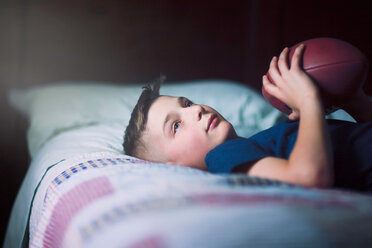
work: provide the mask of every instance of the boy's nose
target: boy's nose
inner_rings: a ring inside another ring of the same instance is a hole
[[[192,106],[191,107],[193,114],[194,118],[198,121],[200,121],[204,112],[205,112],[204,108],[201,105],[195,104]]]

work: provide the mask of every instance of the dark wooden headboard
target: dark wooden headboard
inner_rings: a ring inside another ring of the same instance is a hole
[[[2,200],[0,233],[4,232],[8,214],[29,162],[25,139],[27,121],[8,106],[6,95],[9,89],[47,83],[62,80],[97,80],[127,83],[150,81],[162,73],[166,75],[169,81],[177,81],[208,78],[220,78],[236,80],[260,90],[261,75],[266,72],[271,57],[278,54],[284,46],[290,46],[304,40],[317,37],[332,37],[345,40],[360,48],[372,62],[371,12],[367,1],[334,0],[328,1],[266,0],[212,0],[155,0],[151,1],[139,0],[1,0],[0,5],[0,98],[1,124],[0,177]],[[372,96],[371,75],[369,75],[365,89]]]

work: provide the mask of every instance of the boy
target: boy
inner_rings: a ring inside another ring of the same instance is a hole
[[[285,48],[278,58],[274,57],[270,64],[269,72],[276,84],[272,84],[265,75],[262,79],[266,91],[291,107],[292,111],[288,118],[277,125],[255,135],[248,139],[238,137],[232,125],[216,111],[208,106],[195,104],[184,97],[159,96],[160,83],[156,84],[152,90],[149,85],[143,92],[132,113],[131,119],[125,133],[124,149],[127,155],[135,156],[150,161],[182,165],[209,171],[230,173],[235,172],[246,173],[251,176],[280,180],[309,187],[319,187],[324,188],[334,186],[359,190],[372,191],[372,160],[370,154],[372,150],[372,103],[361,90],[347,103],[341,106],[359,122],[366,122],[357,124],[343,121],[326,121],[319,93],[311,78],[300,67],[304,46],[300,45],[295,51],[289,68],[287,61],[289,48]]]

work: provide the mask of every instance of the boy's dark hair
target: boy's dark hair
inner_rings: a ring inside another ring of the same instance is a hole
[[[148,115],[148,112],[152,104],[160,95],[159,93],[160,87],[165,80],[165,76],[161,76],[151,83],[143,87],[143,91],[139,98],[137,103],[132,111],[130,120],[125,132],[123,145],[125,154],[132,156],[138,156],[140,148],[145,148],[144,144],[142,143],[141,138],[146,127]]]

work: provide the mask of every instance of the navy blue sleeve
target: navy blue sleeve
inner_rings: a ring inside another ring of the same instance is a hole
[[[264,146],[256,140],[251,138],[252,139],[235,139],[227,141],[219,145],[208,153],[205,159],[206,164],[209,171],[213,173],[231,173],[232,169],[238,165],[245,163],[253,162],[265,157],[274,155],[268,146]]]
[[[288,158],[295,143],[298,129],[298,122],[293,122],[288,119],[285,119],[278,124],[270,128],[260,132],[247,139],[243,138],[235,139],[224,142],[213,149],[207,154],[205,160],[208,170],[213,173],[231,173],[233,168],[244,163],[248,163],[257,161],[265,157],[272,156],[286,159]]]

